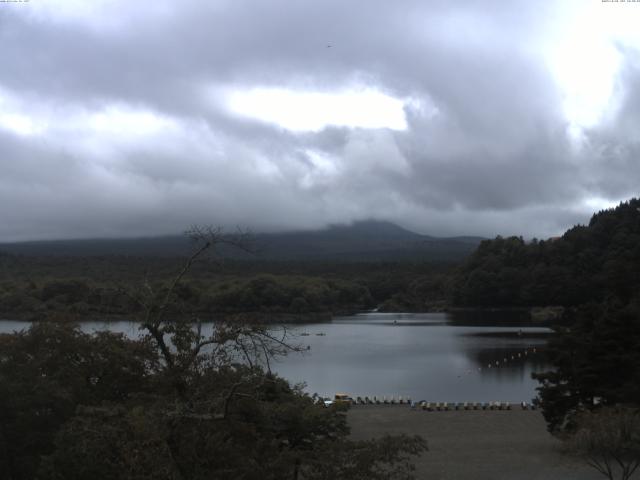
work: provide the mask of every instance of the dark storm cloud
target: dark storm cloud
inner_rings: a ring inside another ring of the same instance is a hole
[[[634,195],[640,176],[634,135],[640,119],[637,58],[633,49],[623,51],[623,70],[617,81],[622,105],[605,123],[585,129],[579,148],[568,138],[561,93],[546,64],[541,45],[558,32],[554,2],[405,2],[279,1],[266,2],[232,1],[206,2],[96,2],[95,13],[91,7],[58,9],[48,2],[0,6],[0,165],[0,201],[5,205],[0,218],[0,239],[156,234],[180,231],[191,223],[243,224],[258,229],[308,228],[372,217],[388,219],[429,234],[500,234],[551,235],[587,218],[595,200],[610,201]],[[355,86],[372,88],[405,101],[406,130],[329,126],[318,131],[297,132],[230,113],[222,100],[230,89],[266,87],[325,92],[339,91]]]

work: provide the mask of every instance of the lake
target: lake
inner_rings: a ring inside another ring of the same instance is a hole
[[[333,322],[288,326],[295,335],[294,342],[311,348],[300,355],[296,353],[280,359],[271,366],[274,370],[294,383],[305,382],[309,392],[331,397],[336,392],[345,392],[354,396],[408,396],[415,400],[458,402],[471,401],[530,401],[535,395],[536,382],[531,377],[531,373],[548,369],[543,357],[547,328],[535,326],[513,314],[492,314],[485,312],[473,315],[436,313],[411,314],[405,313],[370,313],[334,318]],[[109,329],[133,336],[138,334],[137,323],[120,321],[111,323],[89,322],[81,324],[84,331]],[[21,329],[28,325],[22,322],[0,321],[0,333]]]

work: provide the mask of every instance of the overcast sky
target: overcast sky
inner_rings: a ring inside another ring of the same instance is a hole
[[[0,241],[53,238],[131,236],[182,232],[190,224],[242,225],[255,231],[312,228],[370,218],[389,220],[416,231],[433,235],[557,235],[574,224],[587,222],[591,213],[639,194],[640,175],[640,3],[609,3],[598,0],[569,1],[281,0],[91,0],[32,0],[22,3],[0,2]]]

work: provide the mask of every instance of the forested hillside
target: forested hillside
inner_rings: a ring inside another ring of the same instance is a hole
[[[460,261],[473,251],[482,237],[435,237],[416,233],[389,222],[375,221],[362,221],[347,225],[335,225],[319,230],[295,231],[275,233],[253,233],[251,253],[223,245],[217,246],[220,257],[256,261],[296,261],[369,262]],[[188,255],[190,248],[189,237],[182,235],[139,238],[88,239],[25,242],[0,244],[0,251],[14,255],[37,256],[91,257],[104,256],[156,257],[174,257]]]
[[[481,242],[478,248],[459,269],[452,282],[452,304],[462,306],[515,306],[552,305],[575,306],[591,301],[601,301],[614,296],[626,302],[640,290],[640,199],[631,199],[615,208],[594,214],[587,226],[574,226],[560,238],[527,242],[520,237],[498,238]]]

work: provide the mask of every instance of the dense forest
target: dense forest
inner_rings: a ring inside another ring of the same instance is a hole
[[[444,262],[324,262],[225,260],[210,258],[194,265],[181,287],[180,302],[174,305],[174,313],[197,314],[214,317],[237,312],[254,312],[264,319],[295,321],[328,318],[335,314],[352,313],[380,306],[384,309],[419,309],[440,308],[445,304],[447,275],[455,265]],[[89,257],[27,256],[4,253],[0,258],[0,315],[4,317],[29,319],[61,314],[72,315],[78,318],[119,316],[126,317],[139,311],[140,306],[131,298],[134,292],[146,284],[158,288],[181,268],[185,257],[135,257],[113,256]]]
[[[526,242],[522,237],[498,238],[481,242],[477,249],[458,270],[453,279],[451,287],[451,300],[454,305],[465,306],[517,306],[550,305],[575,306],[592,301],[603,301],[608,298],[615,297],[627,302],[639,291],[640,283],[640,200],[634,199],[620,204],[617,208],[595,213],[587,226],[574,226],[559,238]]]
[[[540,381],[539,400],[550,431],[554,433],[572,433],[579,427],[577,420],[582,412],[603,407],[640,407],[640,295],[628,302],[612,298],[602,302],[591,302],[566,311],[563,320],[564,326],[555,327],[556,332],[549,342],[545,352],[554,370],[533,375]]]
[[[586,412],[607,412],[623,407],[640,408],[640,200],[633,199],[614,208],[594,214],[588,225],[574,227],[558,239],[526,244],[520,239],[499,239],[481,244],[478,250],[460,270],[457,279],[457,302],[474,303],[479,301],[480,278],[484,278],[488,285],[482,288],[490,301],[514,304],[558,304],[566,307],[560,324],[545,351],[554,370],[533,375],[539,380],[539,402],[551,433],[584,433],[585,423],[581,420]],[[614,435],[625,435],[623,426]],[[628,444],[638,445],[637,438]]]

